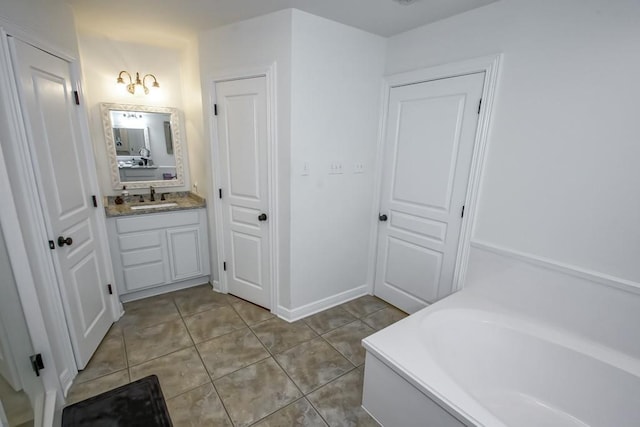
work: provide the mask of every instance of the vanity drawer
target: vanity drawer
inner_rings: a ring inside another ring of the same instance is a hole
[[[121,251],[128,251],[147,248],[160,247],[162,240],[161,231],[153,231],[151,232],[130,234],[119,236],[118,239],[119,247]]]
[[[166,279],[164,267],[162,262],[149,264],[139,266],[127,267],[123,269],[126,286],[126,291],[131,291],[161,285],[166,283]]]
[[[123,267],[129,267],[137,265],[146,264],[154,262],[162,262],[164,258],[162,248],[158,247],[157,248],[153,248],[134,251],[123,253],[121,254],[122,262]]]
[[[198,224],[200,220],[198,211],[193,210],[181,212],[174,212],[167,214],[161,214],[157,213],[116,219],[116,226],[118,234],[136,232],[159,229],[165,229],[171,227],[176,227],[195,224]]]

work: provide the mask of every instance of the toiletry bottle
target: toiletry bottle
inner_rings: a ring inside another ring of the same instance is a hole
[[[123,185],[122,191],[121,195],[124,197],[125,197],[129,196],[129,192],[126,188],[126,185]]]

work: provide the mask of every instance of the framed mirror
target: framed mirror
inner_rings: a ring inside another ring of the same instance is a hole
[[[125,185],[130,189],[145,188],[151,185],[159,187],[175,187],[184,186],[184,175],[182,154],[181,125],[177,109],[166,107],[156,107],[136,105],[101,103],[101,113],[110,166],[112,187],[119,190]]]

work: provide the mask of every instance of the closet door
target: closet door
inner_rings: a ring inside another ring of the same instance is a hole
[[[28,142],[41,204],[49,238],[53,243],[51,252],[65,308],[65,312],[78,368],[83,370],[112,323],[112,317],[109,309],[104,256],[105,245],[98,242],[97,209],[93,204],[91,190],[87,183],[91,173],[96,173],[89,166],[86,143],[81,136],[70,72],[70,63],[14,38],[10,37],[10,46]]]
[[[218,137],[220,156],[220,188],[222,212],[225,265],[228,292],[266,308],[271,308],[270,257],[269,229],[267,223],[270,219],[268,209],[269,205],[267,148],[268,140],[266,79],[261,77],[216,83]]]

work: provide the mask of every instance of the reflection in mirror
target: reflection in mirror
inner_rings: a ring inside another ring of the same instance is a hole
[[[101,104],[103,125],[111,167],[113,189],[121,189],[124,184],[129,188],[140,188],[152,185],[161,187],[184,186],[181,143],[179,130],[180,126],[177,110],[172,108],[116,104]]]

